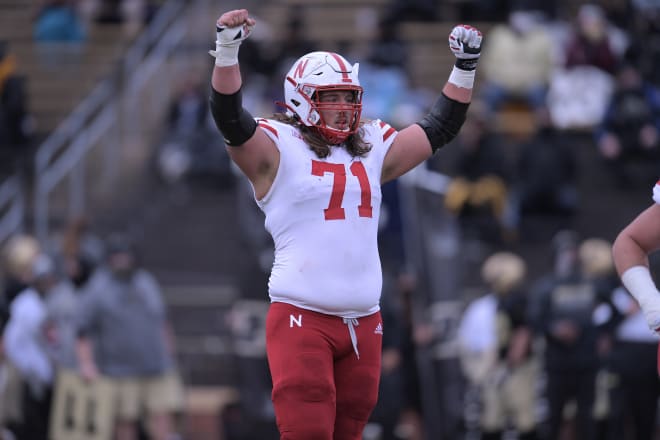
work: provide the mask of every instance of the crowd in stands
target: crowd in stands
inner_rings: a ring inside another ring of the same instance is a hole
[[[27,82],[25,77],[18,73],[18,62],[11,50],[9,42],[0,40],[0,155],[5,163],[14,163],[13,159],[21,155],[24,150],[28,147],[34,131],[34,121],[28,109]]]
[[[94,2],[87,0],[37,0],[35,7],[34,16],[33,37],[37,42],[82,43],[87,39],[89,25],[120,24],[134,21],[148,23],[155,13],[162,2],[155,0],[101,0]]]
[[[520,439],[550,438],[610,439],[619,438],[653,439],[657,429],[658,381],[653,359],[658,339],[646,326],[639,308],[620,284],[614,270],[610,242],[596,238],[581,239],[574,231],[564,230],[555,235],[552,245],[553,265],[546,275],[530,280],[525,261],[515,253],[499,251],[488,257],[482,267],[484,294],[471,302],[462,318],[459,337],[464,368],[471,387],[478,389],[482,396],[482,411],[476,427],[482,439],[501,439],[508,432],[516,432]]]
[[[41,243],[28,234],[18,234],[10,238],[2,249],[2,289],[0,361],[0,419],[1,439],[37,440],[79,438],[153,439],[172,440],[178,431],[175,417],[183,408],[183,386],[175,363],[176,349],[159,283],[140,263],[135,245],[124,234],[113,234],[104,240],[93,234],[84,218],[70,224],[58,238],[49,243]]]

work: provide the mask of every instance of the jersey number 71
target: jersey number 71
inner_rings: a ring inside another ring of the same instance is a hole
[[[342,205],[346,182],[346,174],[345,164],[331,163],[312,160],[312,167],[311,174],[317,176],[322,176],[326,173],[332,173],[333,177],[333,186],[331,195],[328,206],[324,211],[325,220],[340,220],[345,219],[345,211]],[[358,213],[360,217],[372,217],[371,194],[371,190],[368,177],[366,171],[362,162],[356,161],[351,164],[349,168],[353,176],[357,177],[361,190],[361,202],[358,208]]]

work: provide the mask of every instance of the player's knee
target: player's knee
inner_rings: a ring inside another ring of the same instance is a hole
[[[346,393],[337,400],[337,414],[342,413],[349,414],[351,418],[359,420],[367,420],[376,405],[378,397],[378,387],[377,383],[373,386],[368,388],[357,388],[350,392]]]
[[[358,420],[367,420],[377,403],[377,393],[365,393],[360,395],[355,395],[355,399],[351,402],[345,402],[342,406],[350,408],[351,417]],[[340,411],[339,407],[337,411]],[[338,407],[340,406],[338,402]]]
[[[335,398],[335,393],[333,384],[323,378],[306,378],[303,376],[297,380],[284,382],[274,385],[273,392],[273,400],[276,404],[278,401],[287,402],[324,402],[333,403]]]
[[[332,440],[335,410],[335,392],[332,383],[319,378],[315,380],[305,380],[304,375],[295,382],[283,383],[274,386],[273,393],[273,399],[279,431],[283,440],[306,440],[311,439]]]

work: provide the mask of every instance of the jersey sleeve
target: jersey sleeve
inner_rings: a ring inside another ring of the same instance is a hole
[[[279,144],[280,136],[280,132],[276,124],[272,120],[261,118],[255,118],[258,125],[273,141],[277,145]]]
[[[389,150],[389,149],[397,135],[398,131],[389,124],[381,120],[377,120],[376,122],[379,129],[380,134],[385,150]]]
[[[658,180],[653,189],[653,200],[654,200],[656,204],[660,204],[660,180]]]
[[[372,151],[368,154],[377,156],[380,161],[382,162],[397,135],[398,131],[389,124],[380,120],[373,120],[366,124],[365,125],[365,140],[372,145]]]

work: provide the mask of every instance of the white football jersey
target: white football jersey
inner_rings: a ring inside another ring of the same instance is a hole
[[[660,204],[660,180],[658,180],[658,181],[655,185],[653,191],[653,198],[655,202],[655,203]]]
[[[384,158],[397,134],[396,130],[386,123],[376,120],[363,125],[364,139],[372,145],[371,151],[364,157],[352,157],[344,148],[334,147],[327,158],[319,159],[303,140],[297,128],[274,120],[258,119],[259,125],[275,143],[280,152],[280,162],[276,177],[268,193],[257,203],[265,214],[265,227],[273,237],[275,248],[274,262],[269,282],[269,294],[271,301],[284,302],[306,309],[349,318],[365,316],[378,311],[382,284],[382,274],[377,242],[377,237],[381,200],[381,174]]]

